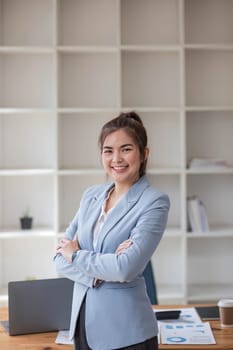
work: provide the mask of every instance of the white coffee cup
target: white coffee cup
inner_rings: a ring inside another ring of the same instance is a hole
[[[220,315],[220,322],[222,327],[233,327],[233,299],[221,299],[218,303]]]

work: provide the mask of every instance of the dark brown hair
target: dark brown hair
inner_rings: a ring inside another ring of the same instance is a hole
[[[141,160],[141,165],[139,171],[139,175],[140,177],[144,175],[146,170],[147,160],[145,156],[145,149],[147,146],[147,134],[145,128],[141,119],[138,114],[132,111],[133,112],[122,113],[118,116],[108,122],[102,127],[99,138],[99,147],[102,154],[103,146],[104,142],[107,136],[116,131],[120,129],[124,129],[131,138],[132,138],[139,149]]]

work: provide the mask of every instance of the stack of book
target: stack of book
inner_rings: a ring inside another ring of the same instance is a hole
[[[201,200],[196,196],[193,196],[188,198],[187,207],[188,215],[188,219],[190,230],[193,232],[203,232],[201,233],[209,232],[209,226],[208,219],[205,207]]]
[[[228,167],[227,161],[225,159],[215,158],[192,158],[189,164],[189,168],[192,169],[224,169]]]

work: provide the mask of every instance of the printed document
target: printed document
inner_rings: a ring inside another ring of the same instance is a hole
[[[161,324],[160,327],[161,343],[164,344],[216,344],[209,322],[202,323],[187,324],[181,323],[171,323]]]

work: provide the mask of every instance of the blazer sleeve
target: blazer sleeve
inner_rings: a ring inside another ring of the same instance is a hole
[[[68,278],[73,281],[77,282],[89,287],[93,287],[94,283],[94,279],[91,277],[87,275],[80,270],[72,263],[68,263],[61,254],[57,254],[54,258],[55,265],[56,267],[56,271],[61,275]],[[65,235],[67,239],[73,240],[74,237],[77,231],[78,225],[78,220],[79,212],[77,212],[74,218],[66,230]]]
[[[165,194],[161,194],[149,202],[146,208],[138,219],[137,223],[131,232],[130,237],[133,243],[132,245],[121,254],[109,253],[103,254],[85,250],[79,250],[76,257],[73,262],[77,269],[84,274],[92,278],[96,278],[107,281],[118,282],[128,282],[133,280],[139,273],[143,271],[145,267],[159,243],[166,226],[170,202],[168,196]]]
[[[76,268],[73,264],[69,263],[65,260],[61,254],[57,254],[55,258],[56,269],[59,274],[75,282],[77,282],[84,285],[88,287],[93,287],[94,285],[94,279],[91,277],[85,274],[81,271]]]

